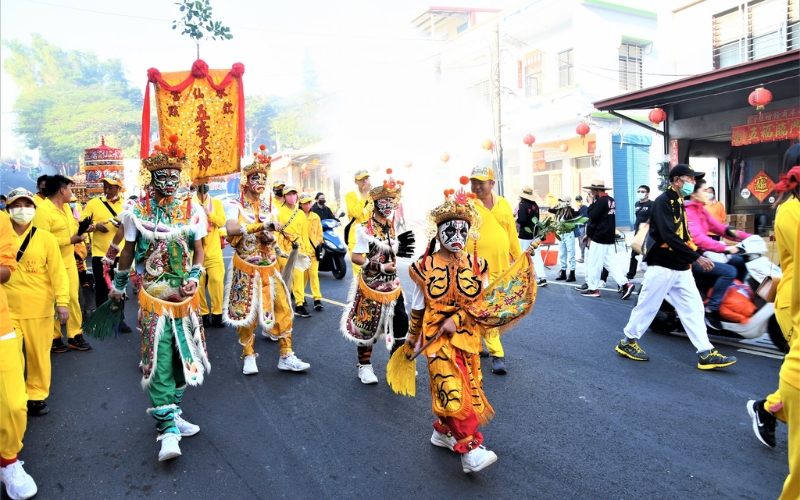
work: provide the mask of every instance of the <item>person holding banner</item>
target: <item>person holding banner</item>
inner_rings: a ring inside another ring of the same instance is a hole
[[[254,348],[255,330],[260,325],[264,336],[273,336],[278,340],[280,349],[278,369],[288,371],[299,372],[307,370],[311,366],[297,357],[292,348],[293,313],[289,297],[291,292],[281,275],[277,257],[288,257],[277,244],[275,233],[284,230],[275,215],[270,212],[270,203],[260,197],[266,188],[268,174],[271,167],[271,158],[263,153],[255,153],[253,163],[242,168],[240,184],[241,196],[239,202],[230,202],[225,206],[227,240],[235,250],[226,280],[223,308],[223,319],[226,324],[236,327],[242,348],[243,374],[252,375],[258,373]],[[261,152],[267,147],[260,145]]]
[[[212,198],[209,194],[209,183],[200,184],[197,189],[195,202],[202,207],[207,219],[207,234],[204,240],[205,272],[202,276],[199,284],[200,298],[200,310],[204,327],[223,328],[222,313],[225,268],[224,268],[220,230],[226,223],[226,217],[222,201]],[[211,308],[206,297],[206,287],[210,296]]]

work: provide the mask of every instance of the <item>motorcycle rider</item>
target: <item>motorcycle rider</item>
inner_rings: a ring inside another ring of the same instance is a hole
[[[311,211],[317,214],[320,220],[334,219],[338,221],[338,219],[330,208],[331,207],[326,206],[326,195],[322,192],[318,192],[315,197],[315,203],[311,207]]]
[[[740,249],[734,245],[729,246],[710,237],[709,233],[718,235],[739,242],[753,235],[720,224],[706,209],[705,205],[708,200],[708,189],[705,179],[697,179],[693,192],[685,198],[685,207],[690,235],[697,248],[697,253],[712,252],[728,254],[729,259],[727,263],[716,262],[711,270],[706,271],[696,262],[692,264],[692,271],[695,276],[701,276],[714,277],[716,280],[706,308],[706,324],[717,330],[722,329],[721,320],[719,313],[720,306],[725,293],[735,278],[743,283],[747,272],[743,258],[737,254]]]
[[[732,356],[725,356],[718,352],[709,341],[706,326],[703,320],[703,303],[691,272],[691,265],[694,261],[705,270],[710,270],[715,266],[712,261],[698,253],[689,233],[684,206],[684,197],[693,193],[696,180],[703,177],[705,173],[697,172],[688,164],[678,164],[668,174],[670,184],[666,191],[655,199],[651,212],[651,226],[645,242],[644,260],[648,265],[643,281],[638,303],[631,313],[628,323],[624,329],[625,338],[619,341],[615,349],[619,354],[637,361],[646,361],[650,358],[638,345],[637,341],[644,333],[652,322],[664,298],[669,295],[690,340],[698,351],[698,369],[707,370],[730,366],[738,360]]]

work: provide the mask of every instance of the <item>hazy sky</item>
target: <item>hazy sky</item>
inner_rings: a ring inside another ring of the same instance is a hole
[[[201,47],[200,56],[213,68],[228,68],[235,62],[243,62],[246,68],[245,93],[290,94],[301,85],[301,64],[304,52],[308,48],[318,72],[320,85],[327,91],[341,91],[356,81],[363,82],[383,69],[412,64],[431,52],[431,42],[418,40],[409,27],[410,21],[429,8],[430,3],[423,0],[346,0],[342,1],[306,0],[284,1],[212,0],[215,19],[230,27],[234,37],[231,41],[208,42]],[[179,16],[178,7],[170,0],[103,1],[91,0],[4,0],[0,6],[0,37],[30,41],[30,33],[39,33],[48,41],[62,48],[95,52],[101,59],[120,58],[132,83],[144,89],[147,68],[154,67],[162,71],[188,70],[195,58],[195,46],[189,37],[171,29],[171,20]],[[9,155],[13,115],[11,111],[17,91],[10,77],[3,71],[0,83],[0,106],[2,113],[2,152]],[[514,2],[500,0],[472,1],[458,1],[459,6],[500,6]],[[9,51],[3,47],[0,55],[4,60]]]

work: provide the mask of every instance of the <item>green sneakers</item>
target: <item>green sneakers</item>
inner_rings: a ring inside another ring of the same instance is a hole
[[[624,339],[618,343],[615,350],[620,354],[631,359],[639,361],[649,361],[649,356],[638,345],[638,343],[634,340],[627,341]]]

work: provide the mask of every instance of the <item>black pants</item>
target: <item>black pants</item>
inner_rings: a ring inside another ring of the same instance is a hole
[[[630,261],[629,270],[626,276],[629,280],[634,278],[637,271],[638,266],[638,262],[636,258],[638,254],[633,250],[631,250],[631,256]]]
[[[107,301],[109,297],[109,290],[104,276],[102,258],[100,257],[92,257],[92,267],[95,285],[95,298],[96,306],[98,307]],[[109,275],[113,283],[114,275],[114,270],[118,263],[118,258],[114,260],[114,264],[109,271]]]
[[[394,336],[394,340],[390,355],[403,345],[405,342],[409,327],[409,318],[406,312],[402,292],[396,302],[394,309],[393,324]],[[358,346],[357,351],[359,364],[371,364],[371,357],[373,345],[367,346]]]

